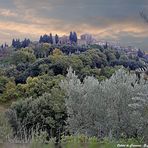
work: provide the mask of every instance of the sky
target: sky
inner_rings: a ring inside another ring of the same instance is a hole
[[[0,0],[0,44],[7,42],[7,43],[11,43],[12,38],[18,38],[22,39],[26,38],[30,38],[33,40],[38,40],[40,35],[52,33],[53,34],[64,35],[68,35],[70,31],[76,31],[79,35],[85,33],[89,33],[95,36],[99,40],[114,41],[126,46],[135,46],[144,50],[148,50],[148,24],[140,17],[139,12],[143,11],[148,15],[148,0]]]

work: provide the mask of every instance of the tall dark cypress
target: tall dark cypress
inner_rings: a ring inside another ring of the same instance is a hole
[[[77,43],[77,35],[75,31],[73,34],[73,42],[76,43]]]
[[[55,42],[57,45],[59,41],[59,37],[56,33],[55,38]]]
[[[50,33],[49,40],[50,38],[50,43],[53,44],[53,40],[52,33]]]
[[[74,33],[70,32],[69,39],[72,44],[73,42],[73,34]]]
[[[43,41],[43,37],[41,36],[40,35],[39,43],[42,43]]]
[[[12,46],[15,47],[15,39],[13,39],[12,42]]]

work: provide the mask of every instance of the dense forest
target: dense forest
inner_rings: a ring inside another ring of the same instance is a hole
[[[148,60],[143,51],[139,50],[134,52],[137,54],[129,54],[123,50],[119,50],[107,44],[101,46],[96,44],[90,44],[81,46],[77,44],[77,34],[71,32],[69,38],[71,43],[67,44],[60,44],[58,35],[55,35],[55,43],[52,39],[52,34],[41,36],[38,42],[33,42],[29,39],[25,39],[21,42],[20,39],[13,39],[11,47],[6,44],[0,47],[0,109],[1,114],[0,127],[0,141],[7,141],[9,137],[22,141],[33,139],[33,137],[41,139],[41,142],[47,142],[55,140],[55,142],[72,141],[76,138],[80,143],[85,141],[94,143],[97,141],[103,141],[107,143],[107,138],[114,144],[115,141],[127,142],[131,143],[144,144],[148,139],[147,135],[148,131],[148,93],[147,95],[148,85],[146,79],[143,79],[143,75],[142,73],[139,82],[134,72],[135,69],[145,66],[148,62]]]

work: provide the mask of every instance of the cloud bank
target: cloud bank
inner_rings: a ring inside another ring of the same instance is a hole
[[[111,40],[120,42],[121,44],[128,45],[134,45],[144,49],[148,48],[147,40],[148,34],[148,24],[146,23],[140,18],[139,11],[144,10],[148,10],[148,0],[112,0],[108,1],[102,0],[44,0],[7,0],[0,3],[0,44],[4,42],[10,43],[12,38],[20,38],[29,37],[34,40],[38,39],[40,35],[45,34],[49,34],[50,32],[61,35],[65,34],[69,34],[70,31],[76,31],[80,34],[85,33],[90,33],[94,35],[99,39]]]

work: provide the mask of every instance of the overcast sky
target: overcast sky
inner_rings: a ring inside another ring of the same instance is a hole
[[[6,42],[10,43],[12,38],[30,38],[33,40],[37,40],[41,34],[50,33],[62,35],[67,34],[71,31],[76,31],[80,34],[85,33],[90,33],[94,35],[99,39],[103,39],[111,41],[116,41],[126,46],[131,45],[136,46],[143,49],[148,49],[148,23],[145,23],[143,19],[140,17],[139,12],[143,10],[148,14],[148,0],[0,0],[0,44]]]

